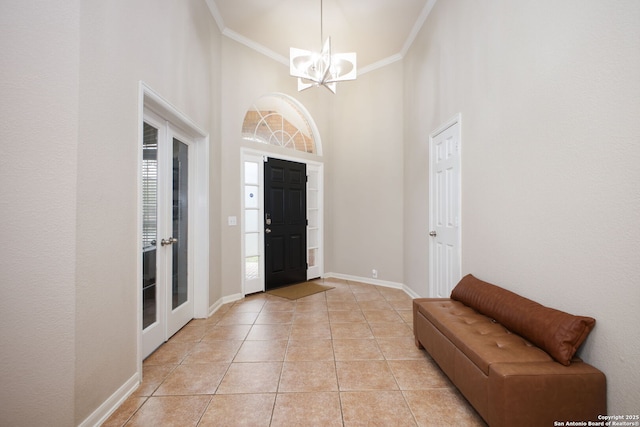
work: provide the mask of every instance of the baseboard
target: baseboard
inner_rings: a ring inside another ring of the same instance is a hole
[[[414,299],[417,298],[421,298],[414,290],[410,288],[405,285],[403,285],[403,289],[410,297]]]
[[[109,416],[136,390],[140,383],[140,377],[138,373],[136,373],[128,380],[114,393],[104,402],[87,418],[81,423],[80,422],[79,427],[95,427],[99,426],[106,421]]]
[[[397,289],[404,289],[404,285],[400,283],[364,277],[360,277],[338,273],[325,273],[323,277],[330,278],[335,278],[350,281],[369,284],[379,286]]]
[[[209,317],[215,313],[222,305],[240,300],[244,297],[241,293],[237,293],[239,294],[233,294],[229,296],[223,297],[218,300],[213,304],[209,307],[209,313],[208,315]]]

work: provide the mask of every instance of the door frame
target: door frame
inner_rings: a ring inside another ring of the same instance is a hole
[[[241,238],[240,260],[241,268],[242,296],[255,292],[265,291],[265,260],[264,237],[264,202],[263,198],[264,186],[264,162],[266,158],[271,158],[296,162],[306,164],[307,168],[307,176],[311,173],[317,173],[318,188],[312,190],[316,192],[318,217],[317,244],[317,259],[314,267],[307,267],[307,278],[324,277],[324,184],[324,163],[299,157],[285,155],[246,147],[241,147],[240,169],[241,173],[240,180],[241,208],[240,224]],[[258,225],[259,235],[259,283],[247,292],[245,254],[245,214],[244,191],[245,182],[244,171],[245,161],[257,161],[258,159],[261,163],[258,174],[258,192],[260,196]],[[308,263],[309,233],[309,226],[307,226],[307,247],[306,254]],[[309,211],[309,196],[310,190],[307,182],[307,215]]]
[[[138,87],[138,123],[137,160],[138,164],[137,175],[137,210],[136,214],[137,232],[137,241],[136,254],[142,254],[142,180],[143,126],[145,114],[145,110],[149,110],[168,122],[186,136],[193,142],[192,152],[193,182],[190,192],[193,196],[193,210],[191,218],[193,222],[193,237],[189,247],[191,253],[190,260],[193,284],[193,318],[207,318],[209,310],[209,154],[209,134],[203,130],[188,117],[182,113],[144,82],[140,81]],[[136,274],[137,272],[136,287],[137,317],[135,324],[137,332],[137,367],[139,378],[142,379],[142,257],[137,255]]]
[[[458,158],[457,195],[457,226],[458,230],[457,239],[457,248],[458,268],[457,275],[461,278],[462,264],[462,241],[461,237],[462,221],[461,209],[462,177],[462,132],[461,113],[458,113],[441,125],[429,135],[429,228],[428,233],[435,228],[434,223],[435,214],[434,213],[434,201],[435,197],[432,161],[434,154],[434,140],[443,132],[454,126],[458,125]],[[429,297],[436,297],[437,293],[435,286],[435,240],[427,235],[429,242]]]

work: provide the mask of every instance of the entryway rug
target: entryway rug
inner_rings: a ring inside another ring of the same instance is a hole
[[[331,286],[322,285],[316,282],[310,281],[305,282],[280,288],[267,291],[267,293],[273,295],[291,300],[295,300],[301,298],[321,292],[322,292],[335,288]]]

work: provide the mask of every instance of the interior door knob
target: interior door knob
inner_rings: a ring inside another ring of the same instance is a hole
[[[173,244],[177,242],[179,240],[176,238],[171,237],[167,239],[162,239],[161,241],[161,245],[164,246]]]
[[[429,234],[429,236],[434,237],[438,236],[437,235],[436,231],[431,231]]]

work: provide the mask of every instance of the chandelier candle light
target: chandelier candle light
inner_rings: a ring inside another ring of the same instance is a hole
[[[331,41],[329,36],[324,43],[320,53],[294,48],[290,48],[290,75],[298,78],[298,92],[314,86],[318,87],[322,85],[329,89],[331,92],[336,93],[336,83],[342,81],[355,80],[357,76],[356,63],[356,53],[343,53],[331,54]],[[320,0],[320,40],[323,41],[323,4]]]

